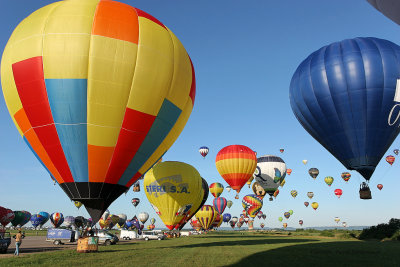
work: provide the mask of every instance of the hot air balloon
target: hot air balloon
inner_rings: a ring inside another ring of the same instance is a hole
[[[226,192],[230,192],[232,188],[229,186],[228,185],[225,189],[228,191]]]
[[[263,212],[260,210],[257,215],[258,219],[261,219],[262,218]]]
[[[64,222],[64,218],[62,213],[61,213],[55,212],[57,213],[52,213],[50,217],[50,220],[54,227],[57,228]]]
[[[19,226],[17,225],[22,226],[28,222],[31,216],[31,215],[29,212],[25,211],[14,211],[14,217],[11,221],[11,225],[14,227]]]
[[[209,190],[210,192],[215,198],[220,196],[222,193],[224,189],[224,186],[222,184],[218,183],[213,183],[209,186]]]
[[[108,210],[104,211],[104,212],[101,217],[104,221],[105,220],[110,216],[110,214],[109,210]]]
[[[396,156],[397,155],[399,154],[399,149],[394,149],[393,152]]]
[[[260,184],[259,182],[254,182],[252,186],[252,189],[255,195],[256,195],[260,198],[263,199],[267,192],[264,189]]]
[[[75,226],[75,218],[72,216],[66,216],[64,220],[64,225],[68,228],[72,228],[70,227]]]
[[[265,224],[264,223],[260,223],[260,227],[263,228],[264,228]]]
[[[286,173],[289,175],[292,173],[292,169],[287,169]]]
[[[399,2],[395,0],[366,0],[379,11],[394,22],[398,24],[400,24],[400,16],[398,10],[399,12],[400,6],[400,2]]]
[[[383,185],[382,184],[378,184],[377,187],[380,191],[381,190],[383,189]]]
[[[124,226],[127,219],[127,215],[125,214],[119,214],[117,215],[119,219],[118,223],[117,223],[120,228],[122,228]]]
[[[245,216],[244,221],[247,225],[249,221],[249,219],[250,218],[246,217]]]
[[[223,215],[223,221],[227,223],[231,220],[231,214],[227,213],[226,213],[224,214]]]
[[[83,204],[79,201],[74,201],[74,205],[79,209]]]
[[[103,218],[101,218],[98,223],[99,223],[100,228],[103,229],[107,229],[109,225],[111,222],[111,220],[106,220],[108,219],[104,220]]]
[[[285,179],[283,179],[280,184],[280,187],[283,187],[284,186],[286,182]]]
[[[309,160],[302,160],[303,164],[306,165],[308,161]]]
[[[316,210],[319,206],[320,205],[316,202],[313,202],[311,205],[314,210]]]
[[[288,219],[290,219],[288,218],[292,215],[288,212],[285,212],[284,215],[285,218]]]
[[[283,218],[282,217],[278,217],[278,219],[281,223],[283,220]],[[290,214],[289,215],[290,217]]]
[[[335,217],[334,220],[336,223],[339,223],[340,219],[339,217]]]
[[[296,190],[291,190],[291,192],[290,193],[293,198],[297,198],[296,197],[298,193]]]
[[[203,146],[199,148],[199,152],[204,159],[207,155],[209,151],[209,148],[205,146]]]
[[[135,182],[133,185],[133,192],[140,192],[140,186],[139,182]]]
[[[138,198],[134,198],[131,200],[131,202],[135,208],[136,207],[139,205],[140,201],[140,199]]]
[[[280,153],[283,153],[284,151],[284,149],[282,147],[280,150]]]
[[[304,202],[305,207],[308,207],[309,206],[309,202]]]
[[[334,193],[338,198],[340,198],[343,192],[342,193],[342,189],[336,189],[335,188]]]
[[[289,215],[293,215],[294,211],[293,213],[293,210],[292,210],[287,211],[291,214]]]
[[[345,227],[347,227],[347,223],[346,222],[342,222],[342,226]]]
[[[257,165],[257,159],[254,151],[247,147],[242,145],[232,145],[225,147],[219,151],[216,157],[216,167],[219,173],[224,179],[231,187],[233,189],[237,191],[237,198],[241,189],[244,185],[250,178],[253,174]]]
[[[140,10],[116,1],[84,1],[62,1],[42,8],[21,22],[12,35],[4,51],[1,67],[2,87],[7,106],[19,132],[40,161],[57,181],[70,199],[82,202],[95,222],[113,201],[123,193],[156,162],[171,146],[177,138],[188,120],[194,103],[195,93],[195,76],[191,60],[177,37],[157,19]],[[51,21],[51,27],[43,27],[45,21]],[[66,27],[66,21],[76,21]]]
[[[370,179],[377,165],[400,131],[399,127],[395,126],[391,114],[397,79],[400,75],[400,47],[393,43],[386,40],[368,37],[362,38],[349,39],[326,46],[313,53],[301,63],[293,76],[290,87],[290,100],[293,111],[296,117],[305,129],[348,169],[358,171],[366,180]]]
[[[395,157],[391,155],[390,155],[386,157],[386,161],[391,165],[393,165],[394,161],[395,161]]]
[[[270,196],[270,201],[272,201],[272,196],[279,186],[281,182],[286,176],[286,165],[284,161],[279,157],[270,155],[266,155],[258,158],[257,161],[257,165],[256,169],[254,173],[256,180],[261,186]]]
[[[191,165],[181,162],[166,161],[159,163],[147,172],[144,179],[144,186],[146,196],[156,212],[169,230],[173,230],[178,224],[184,223],[183,219],[191,214],[197,206],[204,198],[203,180],[197,170]]]
[[[303,220],[299,220],[299,225],[302,226],[303,224]]]
[[[229,223],[232,229],[235,227],[236,222],[234,222],[230,221]]]
[[[310,168],[309,171],[309,175],[315,180],[317,177],[319,173],[319,170],[316,168]]]
[[[231,218],[231,220],[232,222],[237,223],[238,222],[238,218],[235,216]]]
[[[276,198],[279,194],[279,193],[280,192],[278,188],[274,193],[273,196],[274,197]]]
[[[308,192],[307,195],[310,199],[312,199],[314,195],[314,193],[312,192]]]
[[[238,226],[236,227],[240,229],[243,224],[243,222],[238,222],[236,226]]]
[[[42,220],[40,224],[40,229],[48,220],[49,222],[50,216],[50,214],[46,212],[42,212],[44,211],[40,212],[39,211],[39,215],[41,215]]]
[[[2,226],[4,227],[12,221],[15,217],[15,216],[14,212],[10,209],[5,208],[0,206],[0,224],[4,225]]]
[[[254,175],[252,175],[246,183],[250,189],[251,184],[254,179]]]
[[[283,223],[284,230],[285,229],[286,229],[288,225],[287,223]]]
[[[208,205],[204,205],[195,215],[197,219],[198,219],[204,230],[205,230],[209,229],[218,213],[216,211],[212,206]]]
[[[330,176],[327,176],[327,178],[326,176],[324,180],[325,182],[328,186],[331,186],[334,180],[334,178]]]
[[[266,214],[263,214],[262,217],[265,221],[266,218]]]
[[[225,209],[227,204],[227,200],[225,198],[221,197],[218,197],[213,200],[213,206],[218,213],[219,214],[223,214],[223,213]]]
[[[30,219],[30,221],[33,227],[36,228],[41,224],[42,220],[42,216],[38,214],[33,214]]]
[[[215,218],[211,226],[215,229],[219,227],[222,223],[222,216],[220,214],[216,214]]]
[[[243,207],[247,213],[251,218],[254,218],[261,209],[263,205],[263,203],[262,199],[253,194],[249,195],[245,195],[247,196],[243,197],[242,204]]]
[[[138,218],[142,224],[145,224],[149,217],[149,214],[146,212],[141,212],[138,216]]]
[[[156,221],[156,219],[155,218],[151,218],[150,222],[152,223],[150,224],[154,224]]]
[[[341,175],[342,179],[346,182],[348,182],[350,180],[351,176],[352,175],[348,172],[343,172]]]

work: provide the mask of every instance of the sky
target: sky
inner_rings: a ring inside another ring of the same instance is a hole
[[[331,1],[310,0],[304,1],[288,0],[284,1],[256,0],[251,1],[221,0],[186,1],[182,0],[124,0],[123,2],[150,13],[175,33],[185,47],[193,62],[196,74],[196,100],[191,116],[185,128],[177,140],[165,155],[162,160],[182,161],[194,166],[209,183],[218,182],[227,185],[215,167],[215,157],[219,150],[228,145],[235,144],[247,145],[260,155],[279,155],[293,171],[286,179],[286,183],[276,200],[271,202],[265,197],[262,211],[268,216],[264,222],[267,227],[282,227],[277,218],[290,209],[295,212],[287,222],[289,227],[297,227],[300,219],[304,221],[303,227],[324,226],[335,226],[334,217],[339,217],[350,226],[373,225],[386,222],[391,218],[400,218],[400,210],[394,205],[400,201],[398,173],[399,169],[397,161],[391,166],[382,159],[371,179],[372,200],[360,200],[358,191],[362,177],[354,171],[349,182],[345,184],[340,175],[346,168],[305,131],[293,114],[289,101],[289,85],[293,74],[298,66],[310,53],[330,43],[356,37],[377,37],[400,44],[400,27],[362,0],[354,1],[343,0]],[[28,210],[33,214],[42,211],[61,212],[66,216],[89,216],[82,206],[79,211],[60,188],[52,183],[47,173],[24,143],[12,122],[1,93],[0,100],[0,196],[0,205],[15,210]],[[20,21],[36,10],[55,1],[43,0],[18,0],[10,1],[0,0],[0,52],[2,52],[13,30]],[[126,213],[130,219],[144,210],[156,219],[156,227],[163,227],[162,222],[151,207],[141,186],[141,192],[123,194],[108,208],[112,214]],[[235,193],[225,191],[221,196],[234,201],[232,208],[225,211],[238,217],[242,210],[241,200],[234,200]],[[317,201],[320,206],[317,211],[303,205],[308,191],[313,191],[315,195],[312,201]],[[315,181],[307,174],[310,167],[317,167],[321,172]],[[204,160],[197,151],[202,145],[210,148],[209,154]],[[324,176],[332,176],[335,180],[330,188],[323,181]],[[253,192],[245,185],[240,194],[241,198]],[[343,195],[339,200],[332,191],[337,188],[343,189]],[[141,202],[135,209],[131,203],[133,197],[139,197]],[[387,155],[400,145],[396,138]],[[294,199],[289,193],[295,189],[299,195]],[[385,187],[380,192],[375,186],[380,182]],[[206,204],[213,204],[211,193]],[[307,165],[303,165],[302,159],[308,159]],[[256,218],[255,227],[261,222]],[[284,154],[278,151],[284,147]]]

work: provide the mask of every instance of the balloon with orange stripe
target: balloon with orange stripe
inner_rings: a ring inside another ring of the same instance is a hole
[[[257,164],[257,160],[255,152],[246,146],[242,145],[231,145],[226,147],[225,147],[219,151],[216,157],[216,167],[218,171],[225,181],[235,190],[239,193],[241,189],[252,176],[256,168]]]
[[[21,136],[40,162],[56,181],[71,200],[83,203],[95,223],[113,201],[126,191],[156,163],[177,139],[190,116],[195,101],[195,73],[190,57],[177,37],[161,22],[146,12],[123,3],[109,0],[57,1],[36,11],[21,22],[14,31],[4,50],[1,65],[1,84],[8,110]]]
[[[391,165],[394,163],[395,159],[395,157],[391,155],[390,155],[386,157],[386,161]]]

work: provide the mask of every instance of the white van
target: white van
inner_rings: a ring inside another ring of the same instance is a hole
[[[121,230],[120,233],[120,239],[127,240],[137,239],[138,237],[138,235],[136,231],[126,230]]]

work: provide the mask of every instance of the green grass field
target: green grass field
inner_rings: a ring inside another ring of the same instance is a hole
[[[219,232],[198,236],[184,237],[159,241],[155,240],[121,244],[107,247],[101,246],[98,253],[80,254],[73,250],[68,250],[28,255],[17,258],[13,257],[0,259],[0,266],[139,266],[248,266],[265,266],[269,265],[280,266],[367,266],[400,266],[400,242],[390,241],[385,242],[371,241],[366,242],[353,239],[340,239],[325,237],[262,233]]]

